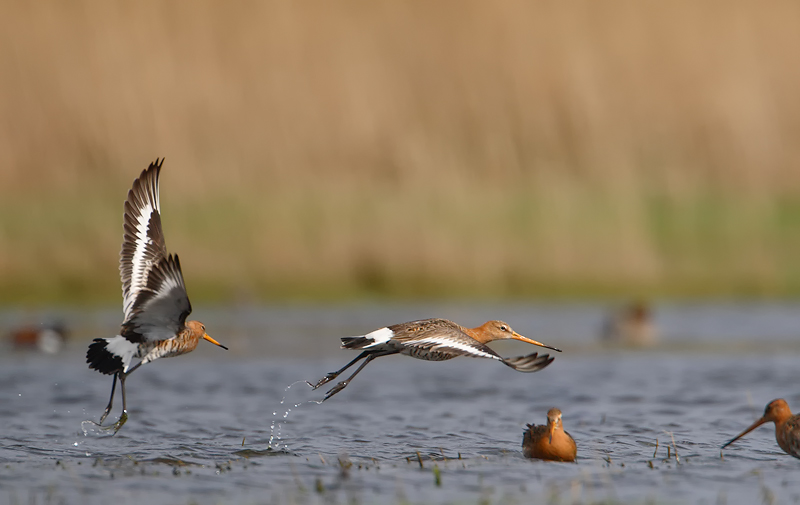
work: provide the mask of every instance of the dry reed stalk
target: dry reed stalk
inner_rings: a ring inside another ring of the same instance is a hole
[[[114,273],[119,241],[121,202],[133,176],[155,156],[168,157],[162,183],[164,213],[172,250],[180,252],[199,298],[248,296],[331,297],[380,293],[398,296],[473,294],[485,296],[567,293],[644,292],[782,294],[800,292],[800,269],[794,260],[800,250],[800,145],[795,140],[800,124],[799,32],[795,29],[800,4],[776,1],[767,9],[749,3],[532,3],[517,1],[387,5],[365,3],[224,5],[206,1],[186,3],[7,3],[0,8],[0,67],[0,225],[0,300],[103,299],[119,296]]]

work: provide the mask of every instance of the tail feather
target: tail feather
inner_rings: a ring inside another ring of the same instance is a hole
[[[538,353],[533,353],[526,356],[521,356],[510,358],[503,358],[503,363],[519,372],[530,373],[538,371],[546,367],[555,360],[547,354],[539,356]]]
[[[376,349],[389,343],[395,336],[394,331],[388,327],[384,327],[362,336],[346,337],[341,338],[342,346],[343,349],[362,349],[367,348]]]
[[[110,338],[100,338],[94,339],[87,350],[86,359],[90,369],[94,369],[104,374],[112,375],[118,372],[124,372],[128,370],[132,359],[138,349],[138,344],[133,343],[121,336],[117,336]]]

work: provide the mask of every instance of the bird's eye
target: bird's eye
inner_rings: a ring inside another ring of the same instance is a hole
[[[504,325],[503,324],[500,328],[501,331],[508,331],[508,327]]]
[[[202,325],[201,326],[202,331],[205,331],[205,327],[206,326]]]

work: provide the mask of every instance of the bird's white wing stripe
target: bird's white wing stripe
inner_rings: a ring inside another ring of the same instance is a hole
[[[146,274],[152,265],[143,260],[148,240],[148,232],[150,219],[155,209],[149,203],[139,210],[139,214],[136,225],[137,232],[136,237],[134,254],[132,258],[131,283],[131,287],[128,300],[125,300],[124,312],[127,316],[141,288],[146,285]]]
[[[390,340],[394,337],[394,332],[387,327],[379,329],[363,336],[374,341],[370,344],[364,347],[364,349],[384,344]]]
[[[460,350],[466,352],[469,356],[478,357],[489,358],[502,361],[502,358],[496,355],[491,354],[464,343],[440,337],[427,337],[414,342],[418,344],[427,343],[435,344],[435,346],[445,347]]]

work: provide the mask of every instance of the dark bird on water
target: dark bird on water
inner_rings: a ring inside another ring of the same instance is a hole
[[[611,313],[604,321],[601,330],[601,340],[607,344],[632,347],[649,347],[655,345],[658,339],[658,331],[653,319],[653,314],[649,305],[643,301],[637,301]]]
[[[203,324],[198,321],[185,321],[192,309],[186,290],[178,256],[167,253],[161,222],[158,182],[163,159],[149,165],[134,182],[124,205],[124,236],[120,259],[120,272],[122,283],[124,318],[119,335],[109,338],[97,338],[89,346],[86,357],[90,368],[113,377],[110,400],[97,425],[102,425],[112,408],[116,383],[119,378],[122,392],[122,415],[112,427],[115,433],[124,425],[128,418],[125,391],[125,379],[142,365],[160,358],[173,357],[193,351],[202,338],[227,350],[227,348],[209,336]],[[131,368],[133,358],[141,360]]]
[[[448,360],[458,356],[465,356],[497,360],[519,372],[536,372],[547,366],[555,359],[546,354],[540,356],[536,353],[525,356],[510,358],[504,358],[484,344],[497,340],[511,339],[525,342],[560,352],[560,349],[541,343],[518,334],[507,324],[501,321],[489,321],[476,328],[467,328],[445,319],[427,319],[384,327],[362,336],[341,338],[343,349],[363,350],[358,356],[338,371],[330,373],[314,384],[308,383],[314,390],[336,378],[347,369],[362,359],[365,360],[352,375],[328,391],[323,401],[344,389],[350,382],[369,362],[378,357],[396,354],[403,354],[419,359],[433,361]]]

